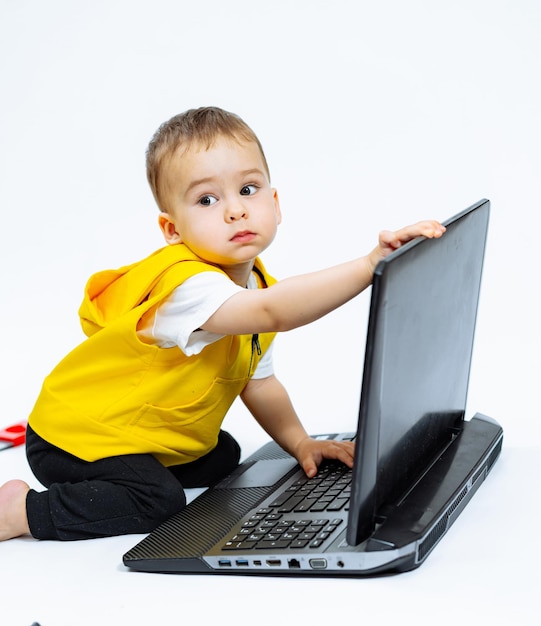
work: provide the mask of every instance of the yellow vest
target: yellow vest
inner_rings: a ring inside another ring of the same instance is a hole
[[[213,449],[224,417],[253,374],[261,356],[271,344],[274,334],[227,336],[205,347],[200,354],[188,357],[177,347],[165,349],[141,342],[136,333],[138,322],[145,313],[161,302],[187,278],[203,271],[223,271],[198,258],[183,244],[164,247],[140,262],[115,270],[109,270],[93,275],[86,286],[85,298],[79,312],[83,329],[89,337],[64,358],[45,380],[36,404],[29,418],[29,424],[43,438],[52,444],[86,461],[127,454],[150,453],[166,466],[193,461]],[[255,265],[262,288],[277,282],[267,274],[258,258]]]

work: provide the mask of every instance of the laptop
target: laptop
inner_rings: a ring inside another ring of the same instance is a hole
[[[421,565],[449,529],[485,479],[502,450],[503,430],[495,420],[478,412],[468,420],[464,419],[490,205],[489,200],[482,200],[443,223],[448,229],[441,239],[416,238],[377,264],[372,287],[358,421],[351,433],[328,433],[317,437],[336,440],[355,439],[356,446],[353,470],[337,462],[324,462],[315,478],[309,480],[293,458],[271,441],[241,463],[228,477],[199,495],[187,507],[153,531],[123,556],[124,565],[135,571],[187,574],[220,574],[310,576],[358,576],[409,571]]]

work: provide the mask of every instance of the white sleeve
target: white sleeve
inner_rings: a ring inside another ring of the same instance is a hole
[[[170,295],[156,310],[154,316],[138,329],[138,334],[142,341],[164,348],[178,347],[188,356],[199,354],[204,347],[220,339],[223,335],[199,329],[218,309],[226,300],[243,289],[223,274],[208,270],[191,277],[173,291]],[[270,347],[258,364],[254,378],[263,378],[273,374],[272,351]],[[248,288],[257,288],[257,282],[253,276],[249,279]]]
[[[224,336],[199,330],[201,325],[205,323],[227,299],[243,289],[221,273],[210,271],[200,273],[189,278],[172,292],[167,299],[162,302],[155,312],[153,319],[149,320],[145,326],[139,328],[139,334],[142,340],[164,348],[169,348],[177,346],[188,356],[199,353],[205,346]]]

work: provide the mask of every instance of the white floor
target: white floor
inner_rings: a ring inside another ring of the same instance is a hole
[[[496,618],[502,623],[537,625],[541,616],[538,599],[538,570],[541,551],[536,540],[541,512],[537,484],[541,469],[541,448],[506,448],[489,477],[448,533],[420,568],[401,575],[363,579],[298,579],[148,574],[125,570],[121,556],[143,537],[131,536],[66,543],[49,542],[23,538],[0,544],[0,560],[4,593],[1,622],[3,626],[30,626],[35,620],[43,626],[86,626],[122,624],[177,624],[195,620],[230,625],[247,622],[257,610],[256,623],[264,625],[303,623],[334,623],[345,620],[357,623],[372,619],[383,625],[404,619],[419,626],[486,623]],[[0,452],[0,482],[15,473],[31,480],[22,448]]]

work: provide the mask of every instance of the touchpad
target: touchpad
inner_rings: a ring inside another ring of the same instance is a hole
[[[247,488],[272,486],[286,474],[298,465],[296,460],[292,458],[284,459],[258,460],[245,471],[230,482],[226,479],[216,486],[218,488]]]

